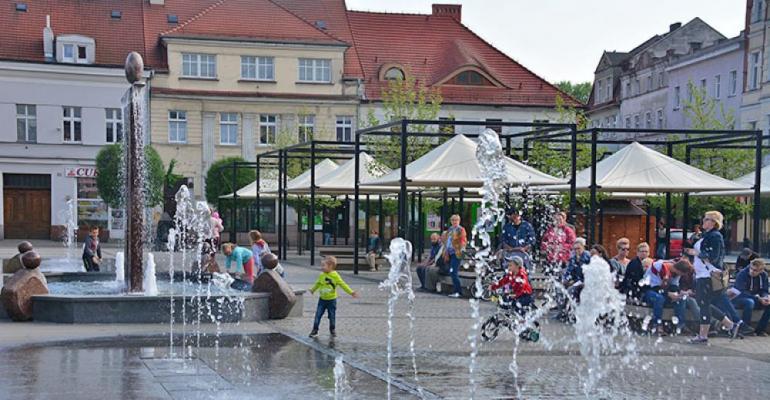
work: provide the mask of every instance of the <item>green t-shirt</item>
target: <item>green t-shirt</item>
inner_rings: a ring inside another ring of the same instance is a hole
[[[344,282],[338,272],[334,271],[328,273],[322,272],[311,289],[310,290],[312,294],[317,290],[319,291],[319,295],[322,300],[332,300],[338,298],[336,287],[341,287],[347,294],[352,294],[353,290]]]

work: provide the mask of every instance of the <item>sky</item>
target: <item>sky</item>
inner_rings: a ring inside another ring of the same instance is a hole
[[[346,0],[349,10],[417,13],[430,14],[432,3],[445,3],[462,4],[462,22],[476,33],[515,60],[550,82],[565,80],[577,82],[593,81],[593,74],[603,50],[628,51],[654,35],[667,32],[671,23],[678,22],[686,23],[697,16],[727,37],[737,36],[744,27],[746,0],[434,0]]]

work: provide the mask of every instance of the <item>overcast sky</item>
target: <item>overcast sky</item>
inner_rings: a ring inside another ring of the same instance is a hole
[[[417,13],[431,13],[431,3],[462,3],[462,20],[464,24],[505,53],[539,75],[552,82],[563,80],[582,81],[592,80],[594,71],[603,50],[628,51],[655,34],[665,33],[673,22],[686,22],[698,16],[727,37],[734,37],[744,28],[746,0],[437,0],[346,0],[349,8],[354,10]]]

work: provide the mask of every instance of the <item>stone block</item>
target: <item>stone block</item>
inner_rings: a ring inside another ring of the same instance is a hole
[[[33,315],[32,296],[48,294],[47,281],[43,274],[37,269],[22,269],[14,274],[11,278],[4,282],[3,288],[0,292],[0,299],[4,308],[11,319],[15,321],[24,321],[31,320]]]
[[[297,296],[288,284],[279,274],[270,269],[262,272],[255,280],[253,286],[253,292],[265,292],[270,293],[269,306],[269,314],[271,319],[282,319],[288,317],[297,300]]]
[[[24,268],[21,259],[21,253],[15,255],[4,263],[2,270],[3,273],[14,273]]]

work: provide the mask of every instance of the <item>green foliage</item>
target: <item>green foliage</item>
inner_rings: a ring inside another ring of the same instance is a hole
[[[404,80],[389,80],[388,87],[381,92],[385,121],[378,120],[371,108],[367,116],[367,125],[371,127],[390,121],[395,121],[403,119],[413,119],[436,120],[443,100],[438,88],[427,88],[422,83],[417,84],[413,77],[408,77]],[[401,144],[399,136],[376,136],[368,135],[364,137],[364,141],[370,153],[379,163],[391,169],[401,167]],[[406,162],[408,163],[424,155],[433,148],[434,144],[431,138],[419,137],[408,137],[408,153]],[[417,132],[430,132],[432,127],[416,125],[410,125],[410,131]],[[392,130],[400,132],[400,126]]]
[[[246,162],[242,157],[227,157],[214,162],[209,169],[206,176],[206,198],[209,203],[217,203],[220,196],[232,193],[249,184],[256,180],[256,173],[254,168],[246,168],[240,167],[235,170],[235,185],[233,185],[233,168],[230,167],[233,162]]]
[[[724,108],[724,104],[709,96],[706,89],[697,85],[690,81],[687,88],[692,97],[685,99],[683,109],[690,129],[717,130],[726,131],[734,129],[735,123],[734,110]],[[692,149],[690,164],[709,173],[732,180],[744,175],[754,170],[754,150],[719,148],[721,149]],[[689,227],[702,216],[705,211],[717,209],[722,212],[727,220],[734,220],[740,218],[742,214],[749,211],[750,206],[741,203],[733,197],[690,197],[689,204],[691,221],[687,221]],[[675,217],[680,218],[683,213],[683,197],[678,195],[672,199]],[[665,209],[665,196],[647,198],[647,202],[651,207]],[[682,161],[686,161],[685,145],[675,146],[673,154],[675,158]],[[678,139],[682,136],[671,135],[671,139]],[[692,136],[686,135],[687,139]]]
[[[121,209],[125,185],[123,181],[123,144],[117,143],[102,147],[96,158],[97,178],[97,187],[100,197],[111,207]],[[147,175],[147,181],[145,189],[146,201],[146,206],[153,207],[162,203],[163,199],[163,185],[165,177],[163,162],[155,149],[150,146],[145,146],[145,159]]]
[[[570,81],[561,81],[554,84],[556,87],[570,95],[584,104],[588,102],[591,93],[592,87],[592,82],[586,82],[574,83]]]
[[[176,159],[171,159],[168,168],[164,176],[164,185],[167,187],[172,187],[180,180],[184,178],[182,175],[176,174],[174,173],[174,169],[176,165],[177,161]]]

